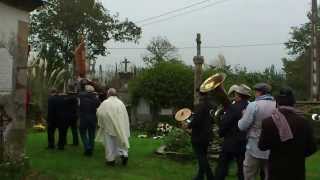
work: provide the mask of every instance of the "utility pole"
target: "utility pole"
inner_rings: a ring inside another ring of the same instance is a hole
[[[318,101],[319,99],[319,53],[319,48],[317,28],[318,14],[317,0],[312,0],[312,10],[311,19],[312,33],[311,52],[311,64],[310,62],[311,68],[311,85],[310,89],[311,101]]]
[[[197,43],[197,54],[198,55],[194,56],[193,61],[195,65],[194,76],[194,105],[200,104],[199,103],[199,95],[198,91],[202,81],[202,66],[204,62],[204,58],[205,57],[201,56],[201,36],[199,32],[197,35],[196,41]]]

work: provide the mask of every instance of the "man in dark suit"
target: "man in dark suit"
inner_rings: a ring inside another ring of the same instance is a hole
[[[292,90],[289,88],[282,88],[279,94],[276,98],[277,104],[277,108],[270,116],[272,117],[265,119],[262,123],[262,130],[258,146],[262,150],[270,150],[270,154],[268,164],[269,180],[305,180],[305,158],[316,152],[316,144],[311,125],[309,123],[303,116],[303,114],[294,108],[295,100]]]
[[[48,144],[48,149],[53,149],[55,148],[55,144],[54,135],[55,131],[58,127],[58,108],[57,110],[59,98],[58,96],[58,92],[56,89],[52,89],[48,98],[48,103],[47,122],[47,126]]]
[[[71,129],[73,140],[72,145],[76,146],[79,144],[78,131],[77,121],[78,119],[78,101],[77,96],[76,94],[72,92],[68,92],[68,94],[64,96],[64,114],[65,122],[67,123],[66,130],[66,136],[67,134],[68,128],[72,128]]]
[[[59,93],[56,98],[57,100],[56,106],[57,116],[57,126],[59,134],[58,139],[58,149],[60,150],[64,150],[66,144],[67,134],[68,123],[67,116],[68,113],[67,112],[68,110],[66,106],[67,106],[65,99],[68,96],[64,93]]]
[[[198,172],[194,179],[195,180],[203,180],[206,175],[207,180],[213,180],[214,178],[207,156],[208,150],[209,145],[212,140],[213,134],[213,129],[212,118],[210,112],[213,108],[209,101],[207,93],[203,93],[199,92],[200,96],[200,103],[196,106],[194,111],[195,115],[192,121],[189,125],[183,124],[184,128],[188,128],[191,129],[191,140],[193,149],[198,161]]]
[[[96,93],[94,87],[90,85],[85,85],[85,90],[84,92],[80,92],[79,97],[79,109],[80,125],[79,129],[80,133],[80,135],[84,148],[84,155],[87,156],[92,156],[94,148],[94,141],[97,122],[97,120],[96,111],[100,103]]]
[[[229,166],[232,160],[236,160],[237,166],[237,175],[239,180],[244,180],[243,171],[243,162],[245,157],[246,145],[246,133],[239,130],[238,125],[238,121],[241,119],[243,110],[247,107],[249,99],[251,95],[251,90],[247,85],[241,84],[243,85],[239,85],[233,86],[235,95],[234,99],[234,103],[229,106],[219,122],[219,136],[224,138],[222,145],[222,150],[219,156],[218,165],[216,169],[216,176],[215,176],[217,180],[224,180],[228,174]]]

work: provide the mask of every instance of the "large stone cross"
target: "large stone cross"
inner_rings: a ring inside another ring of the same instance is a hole
[[[199,102],[199,97],[198,90],[202,81],[202,66],[204,62],[204,58],[205,57],[201,56],[201,36],[199,32],[197,35],[196,41],[197,43],[197,57],[196,55],[193,59],[194,65],[195,63],[194,80],[194,105],[197,105]]]
[[[197,56],[201,56],[201,36],[199,32],[197,35],[196,41],[197,43]]]

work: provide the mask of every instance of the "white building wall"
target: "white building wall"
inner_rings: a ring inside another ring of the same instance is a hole
[[[8,40],[14,36],[16,37],[16,36],[18,29],[18,22],[21,21],[28,22],[29,20],[29,12],[17,9],[0,2],[0,41],[7,42],[8,42]]]

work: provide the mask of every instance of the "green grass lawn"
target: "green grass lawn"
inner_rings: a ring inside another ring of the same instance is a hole
[[[131,138],[131,148],[129,152],[129,162],[127,167],[118,166],[114,167],[105,166],[104,161],[104,149],[101,144],[96,144],[96,148],[93,157],[84,157],[83,154],[82,147],[67,146],[64,151],[52,150],[46,150],[45,148],[47,144],[45,133],[30,133],[28,137],[27,146],[27,153],[30,158],[31,170],[29,178],[33,180],[37,179],[42,180],[126,180],[191,180],[196,170],[196,161],[183,161],[179,162],[161,157],[154,154],[155,149],[160,146],[162,142],[159,140]],[[307,172],[308,176],[308,180],[320,180],[320,153],[319,153],[308,160],[308,168]],[[231,170],[229,178],[230,180],[235,179],[235,174],[234,170]]]

